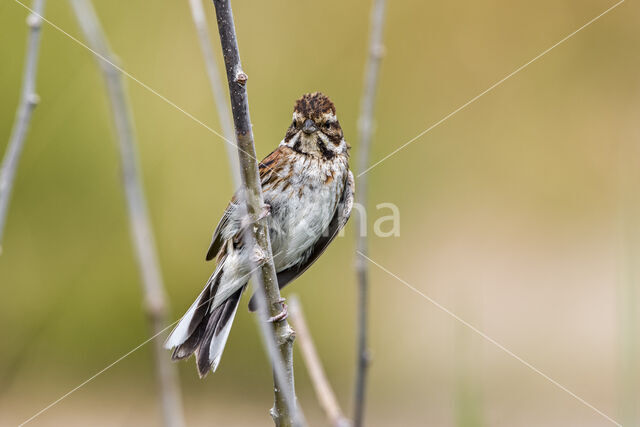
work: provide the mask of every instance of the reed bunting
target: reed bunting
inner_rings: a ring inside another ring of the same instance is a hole
[[[321,93],[304,94],[295,104],[292,122],[279,146],[259,164],[262,189],[269,212],[265,219],[268,224],[274,263],[280,289],[300,275],[316,261],[347,221],[353,205],[354,179],[348,164],[350,146],[345,142],[332,100]],[[215,371],[220,361],[241,296],[246,287],[250,271],[252,252],[245,247],[242,236],[246,221],[239,208],[238,198],[234,195],[214,232],[212,242],[206,256],[207,261],[217,257],[217,266],[200,295],[179,322],[166,341],[165,348],[174,349],[172,356],[174,360],[187,358],[195,352],[199,375],[203,377],[211,370]],[[249,303],[249,310],[254,311],[257,305],[254,294]]]

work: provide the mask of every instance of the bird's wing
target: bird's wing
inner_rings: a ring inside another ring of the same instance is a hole
[[[226,209],[213,234],[212,241],[208,250],[206,257],[207,261],[211,260],[216,257],[220,250],[223,246],[224,241],[223,236],[223,230],[229,225],[231,216],[233,215],[237,207],[237,202],[236,195],[234,195]]]
[[[236,215],[236,211],[238,206],[238,192],[236,192],[232,198],[214,232],[210,246],[207,252],[206,259],[208,261],[216,257],[223,245],[224,241],[225,229],[229,226],[233,216]],[[259,169],[260,179],[263,186],[268,182],[278,177],[277,169],[279,164],[282,159],[282,154],[279,147],[266,157],[259,163]]]
[[[331,242],[348,221],[353,205],[355,184],[353,175],[350,170],[345,180],[344,189],[342,193],[335,213],[327,228],[311,249],[310,255],[302,262],[277,273],[279,288],[282,288],[306,271],[320,256],[326,249]],[[254,312],[257,308],[257,304],[255,294],[249,302],[249,309]]]

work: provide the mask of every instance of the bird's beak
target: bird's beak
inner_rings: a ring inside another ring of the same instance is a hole
[[[303,125],[302,129],[304,133],[309,135],[312,134],[317,131],[317,127],[315,125],[314,121],[310,119],[306,119]]]

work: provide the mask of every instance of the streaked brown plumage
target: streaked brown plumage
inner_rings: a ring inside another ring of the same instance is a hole
[[[328,97],[318,92],[304,95],[296,101],[292,122],[279,146],[258,165],[265,203],[271,207],[267,220],[279,286],[283,287],[296,278],[317,260],[349,218],[353,202],[354,181],[348,165],[348,147],[335,114],[335,107]],[[217,258],[217,267],[200,295],[175,328],[165,343],[166,348],[174,348],[173,359],[182,359],[196,353],[198,371],[201,376],[217,368],[241,296],[247,284],[251,252],[245,248],[241,237],[246,220],[242,218],[238,206],[238,199],[234,195],[215,231],[206,259]],[[253,297],[249,304],[251,310],[256,309]]]

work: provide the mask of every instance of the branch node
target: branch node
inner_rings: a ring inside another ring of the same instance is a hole
[[[386,53],[386,49],[384,45],[382,44],[377,44],[373,46],[372,46],[370,54],[374,59],[378,60],[382,59],[385,55]]]
[[[166,314],[166,306],[164,302],[161,298],[155,297],[145,297],[143,301],[143,308],[148,317],[153,319],[157,319],[164,318]]]
[[[269,260],[269,256],[268,256],[260,245],[256,244],[254,244],[254,249],[253,254],[254,264],[257,266],[261,266],[265,264]]]
[[[32,14],[29,14],[26,20],[28,27],[32,29],[36,29],[40,28],[42,24],[42,17],[34,13],[30,13]]]
[[[248,79],[248,77],[246,73],[245,73],[240,69],[237,70],[235,77],[235,82],[241,85],[241,86],[245,86]]]
[[[33,12],[25,19],[29,29],[27,38],[25,63],[20,98],[14,122],[6,149],[2,157],[0,167],[0,244],[1,244],[7,217],[11,193],[20,159],[24,146],[35,104],[30,101],[30,94],[35,91],[37,71],[37,65],[40,49],[41,33],[40,29],[41,21],[40,17],[43,13],[44,7],[44,0],[33,0]]]
[[[282,343],[293,343],[295,339],[296,335],[294,330],[287,324],[286,328],[285,329],[282,334],[281,339]]]
[[[373,360],[373,355],[371,351],[367,349],[363,354],[362,357],[363,362],[366,367],[369,367]]]
[[[30,107],[35,107],[40,101],[40,97],[35,93],[29,93],[27,96],[26,100]]]

